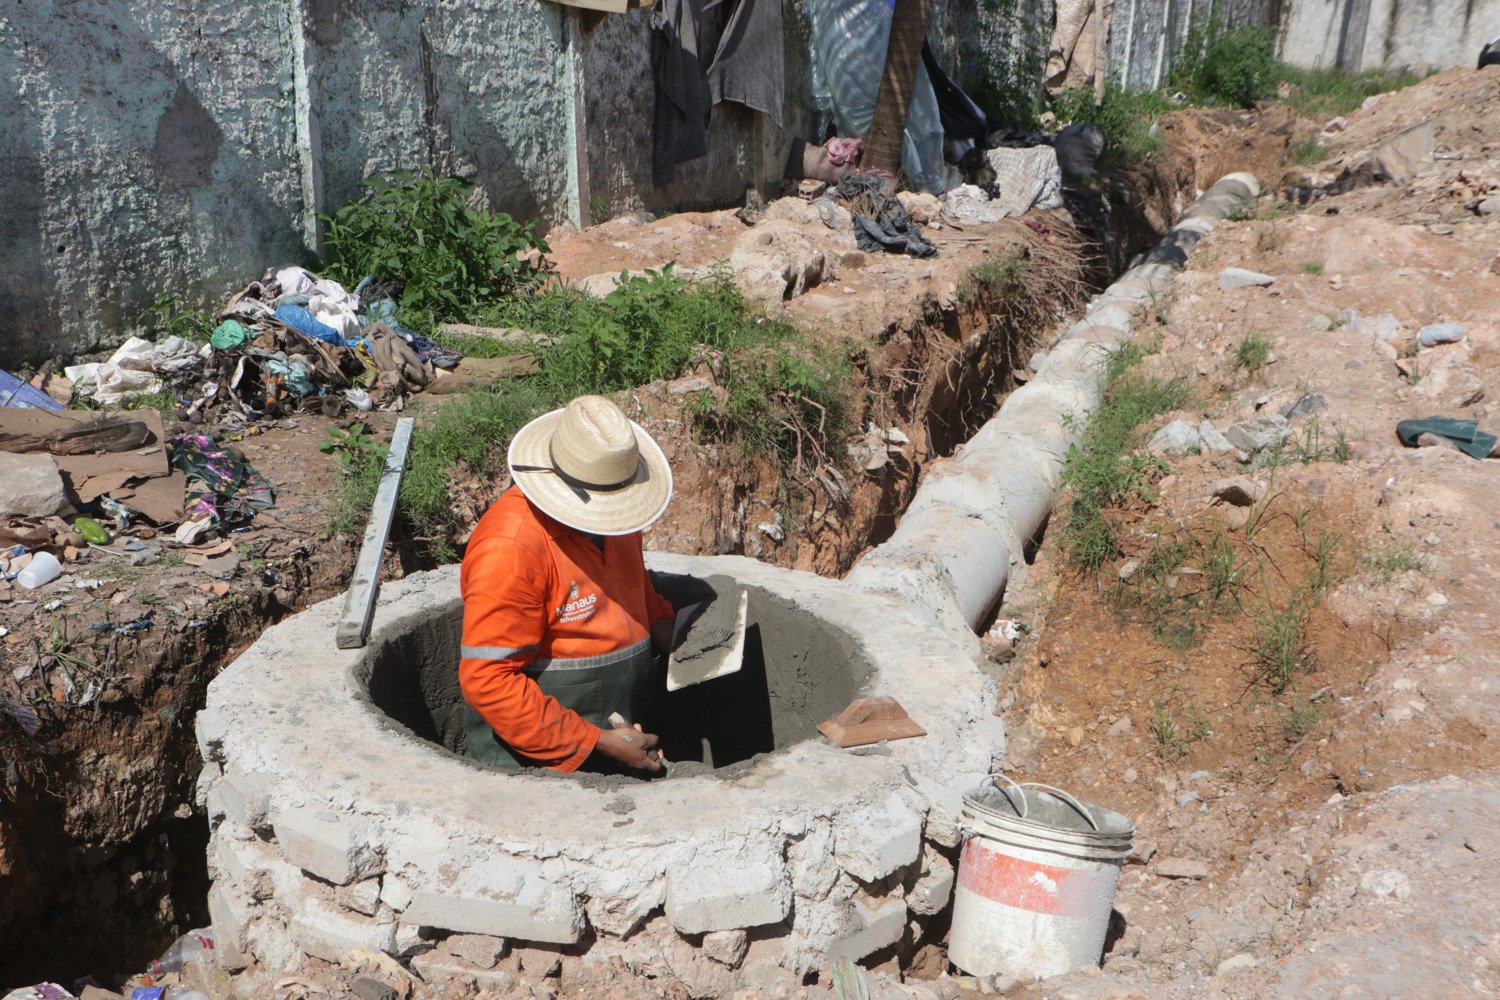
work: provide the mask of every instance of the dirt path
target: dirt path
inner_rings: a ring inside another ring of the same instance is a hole
[[[1156,500],[1119,514],[1128,549],[1094,575],[1077,572],[1052,534],[1002,615],[1032,624],[1033,634],[997,672],[1016,686],[1003,702],[1012,772],[1053,782],[1135,817],[1138,851],[1121,876],[1114,938],[1102,971],[1049,981],[1025,994],[1052,997],[1481,996],[1500,990],[1500,907],[1489,888],[1500,849],[1500,686],[1500,590],[1497,585],[1499,459],[1474,459],[1443,447],[1403,448],[1394,435],[1398,420],[1438,415],[1474,419],[1493,432],[1500,343],[1493,306],[1500,291],[1500,231],[1473,206],[1500,182],[1500,74],[1452,71],[1349,116],[1323,178],[1334,176],[1373,144],[1421,120],[1435,123],[1437,157],[1405,184],[1372,186],[1221,227],[1199,247],[1172,301],[1157,305],[1158,323],[1136,335],[1161,345],[1144,369],[1190,380],[1189,409],[1161,417],[1226,425],[1280,413],[1309,397],[1278,468],[1244,468],[1229,455],[1172,458]],[[1256,652],[1268,625],[1300,594],[1314,594],[1295,666],[1279,691]],[[1261,498],[1249,507],[1211,503],[1214,483],[1239,472],[1254,479]],[[1235,553],[1241,577],[1219,601],[1204,596],[1215,553]],[[1410,346],[1423,325],[1461,323],[1464,340],[1418,351]],[[1219,272],[1232,265],[1275,276],[1271,285],[1220,289]],[[1265,363],[1248,372],[1235,353],[1252,336],[1267,340]],[[1389,312],[1400,328],[1384,340],[1377,318]]]

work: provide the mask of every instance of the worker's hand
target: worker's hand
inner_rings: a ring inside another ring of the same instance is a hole
[[[595,749],[629,768],[653,772],[662,771],[657,736],[645,733],[637,726],[601,730]]]

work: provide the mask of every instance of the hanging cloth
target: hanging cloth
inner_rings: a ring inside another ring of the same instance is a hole
[[[781,127],[784,117],[784,81],[783,0],[739,0],[724,29],[708,73],[708,84],[712,102],[732,101],[768,115]]]
[[[703,156],[708,152],[708,121],[712,102],[702,52],[710,46],[703,45],[704,12],[702,0],[660,0],[653,12],[652,62],[655,85],[653,152],[653,185],[660,188],[675,180],[678,164]]]

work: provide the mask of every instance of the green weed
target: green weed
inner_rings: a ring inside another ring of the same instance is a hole
[[[1233,593],[1240,584],[1240,568],[1238,564],[1238,555],[1234,547],[1224,535],[1220,534],[1211,539],[1206,549],[1204,564],[1205,587],[1211,601],[1216,601]]]
[[[1283,706],[1280,712],[1283,738],[1289,743],[1295,743],[1314,730],[1321,720],[1321,708],[1314,702],[1310,700]]]
[[[608,220],[610,215],[610,207],[608,201],[601,196],[595,195],[590,198],[589,215],[590,225],[597,226]]]
[[[1336,426],[1331,434],[1325,434],[1320,421],[1313,420],[1306,425],[1300,435],[1293,435],[1265,454],[1262,464],[1268,467],[1274,467],[1291,464],[1311,464],[1328,460],[1342,465],[1349,460],[1352,454],[1346,431],[1340,426]]]
[[[1314,166],[1327,158],[1329,151],[1316,137],[1309,137],[1292,147],[1290,154],[1292,162],[1299,166],[1306,167]]]
[[[363,423],[355,423],[346,431],[333,427],[327,428],[325,439],[318,444],[318,451],[336,455],[345,474],[353,475],[369,464],[378,464],[384,460],[389,449],[375,440]]]
[[[1156,120],[1171,108],[1171,102],[1159,91],[1127,92],[1112,80],[1107,87],[1102,105],[1095,106],[1093,87],[1068,88],[1054,98],[1053,111],[1059,124],[1088,123],[1098,125],[1105,141],[1099,164],[1104,167],[1118,167],[1154,157],[1165,142],[1156,127]]]
[[[1252,374],[1265,365],[1271,353],[1272,343],[1269,339],[1258,333],[1250,333],[1240,340],[1234,351],[1234,362],[1236,367]]]
[[[163,294],[154,299],[151,309],[155,314],[155,328],[158,340],[174,336],[197,342],[208,342],[216,325],[214,314],[206,310],[182,308],[175,295]]]
[[[1152,701],[1152,713],[1147,725],[1147,732],[1152,741],[1151,750],[1160,758],[1180,758],[1190,753],[1193,744],[1212,737],[1212,727],[1199,707],[1192,704],[1187,705],[1180,719],[1168,699]]]
[[[474,209],[466,201],[471,184],[457,177],[438,178],[427,172],[401,171],[368,179],[365,197],[323,217],[327,260],[322,273],[352,289],[368,275],[404,282],[400,303],[404,323],[466,318],[472,309],[533,284],[539,273],[523,256],[531,251],[548,252],[546,243],[535,235],[533,222],[519,223],[507,214]]]
[[[1428,572],[1432,569],[1433,561],[1429,555],[1416,549],[1408,543],[1392,541],[1381,546],[1368,548],[1359,554],[1361,564],[1377,573],[1383,581],[1388,583],[1396,577],[1409,571]]]
[[[1302,265],[1300,269],[1301,273],[1314,276],[1321,275],[1324,270],[1324,265],[1319,262],[1307,262]]]
[[[1111,356],[1101,375],[1106,387],[1104,401],[1089,422],[1081,442],[1069,447],[1063,479],[1072,496],[1062,527],[1063,545],[1077,563],[1092,572],[1121,552],[1120,541],[1109,513],[1144,498],[1165,467],[1162,461],[1135,448],[1138,428],[1151,418],[1182,405],[1188,394],[1187,382],[1180,378],[1165,379],[1133,373],[1129,369],[1145,355],[1145,348],[1129,344]]]
[[[1250,650],[1254,661],[1256,679],[1266,684],[1273,694],[1281,694],[1291,686],[1298,675],[1312,669],[1312,655],[1306,641],[1305,630],[1312,603],[1312,593],[1298,588],[1290,597],[1285,607],[1276,609],[1268,603],[1267,609],[1256,616],[1257,631]]]
[[[164,418],[172,419],[176,417],[178,410],[178,404],[176,398],[169,389],[163,388],[151,393],[135,395],[127,398],[123,404],[123,408],[131,410],[154,409],[161,413]]]

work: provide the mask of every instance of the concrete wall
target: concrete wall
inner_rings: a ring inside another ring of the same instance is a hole
[[[1304,67],[1338,67],[1351,71],[1401,67],[1419,70],[1475,65],[1484,42],[1500,33],[1500,0],[1286,0],[1287,10],[1282,25],[1280,48],[1282,59]]]

